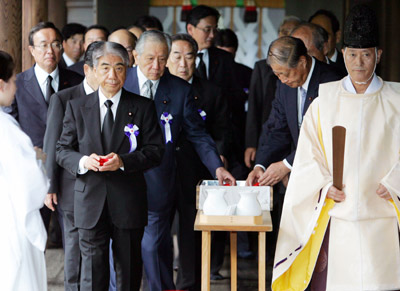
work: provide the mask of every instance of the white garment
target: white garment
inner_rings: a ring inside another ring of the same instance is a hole
[[[321,242],[318,237],[323,238],[326,228],[320,228],[323,224],[324,208],[333,202],[326,198],[327,191],[332,184],[332,127],[339,125],[346,128],[346,136],[343,181],[346,198],[343,202],[333,204],[326,217],[330,220],[327,290],[400,290],[400,263],[399,226],[395,208],[400,209],[400,173],[399,169],[400,147],[400,83],[384,82],[379,79],[381,84],[378,90],[369,94],[352,94],[343,89],[343,80],[319,85],[319,97],[314,100],[304,117],[290,180],[286,193],[276,251],[273,278],[273,290],[281,290],[288,281],[293,288],[289,290],[304,290],[308,283],[316,260]],[[381,182],[392,194],[393,203],[379,197],[375,192]],[[296,278],[292,274],[296,274],[304,266],[309,269]],[[319,141],[318,124],[320,124],[323,144]],[[317,247],[308,255],[309,246]],[[304,258],[309,258],[309,264]]]
[[[46,270],[44,252],[47,236],[39,210],[42,206],[49,186],[47,178],[38,164],[31,140],[19,127],[16,121],[9,115],[3,112],[0,107],[0,150],[1,154],[0,163],[0,228],[3,234],[0,240],[0,290],[15,291],[40,291],[47,290]]]

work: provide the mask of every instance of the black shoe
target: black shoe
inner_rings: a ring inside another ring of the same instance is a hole
[[[217,281],[220,280],[224,280],[225,278],[218,272],[214,274],[212,274],[210,275],[210,279],[213,280]]]

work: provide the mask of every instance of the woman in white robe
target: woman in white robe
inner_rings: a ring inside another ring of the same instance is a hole
[[[48,186],[48,181],[36,158],[36,153],[29,137],[23,132],[13,117],[3,111],[2,106],[10,106],[13,100],[16,89],[15,81],[14,64],[11,57],[6,53],[0,50],[0,165],[0,228],[2,232],[0,243],[0,282],[1,290],[14,291],[22,290],[39,291],[47,290],[46,271],[44,253],[47,237],[39,211],[43,204]]]

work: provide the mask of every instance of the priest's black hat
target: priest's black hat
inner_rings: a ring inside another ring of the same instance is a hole
[[[366,48],[375,47],[379,46],[379,35],[377,19],[375,12],[366,5],[355,5],[350,11],[346,19],[344,29],[344,46],[354,48]]]

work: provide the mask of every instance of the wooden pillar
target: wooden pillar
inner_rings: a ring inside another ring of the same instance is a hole
[[[32,57],[28,48],[29,44],[28,36],[30,31],[33,26],[42,21],[48,21],[48,0],[22,0],[22,71],[23,71],[29,68],[33,65],[34,61]]]
[[[61,30],[64,26],[66,23],[66,18],[67,12],[65,0],[48,0],[48,21],[53,22],[55,26]]]
[[[2,28],[0,31],[0,49],[9,53],[13,58],[16,64],[16,71],[17,73],[21,71],[21,7],[22,3],[21,0],[0,0],[0,27]]]

